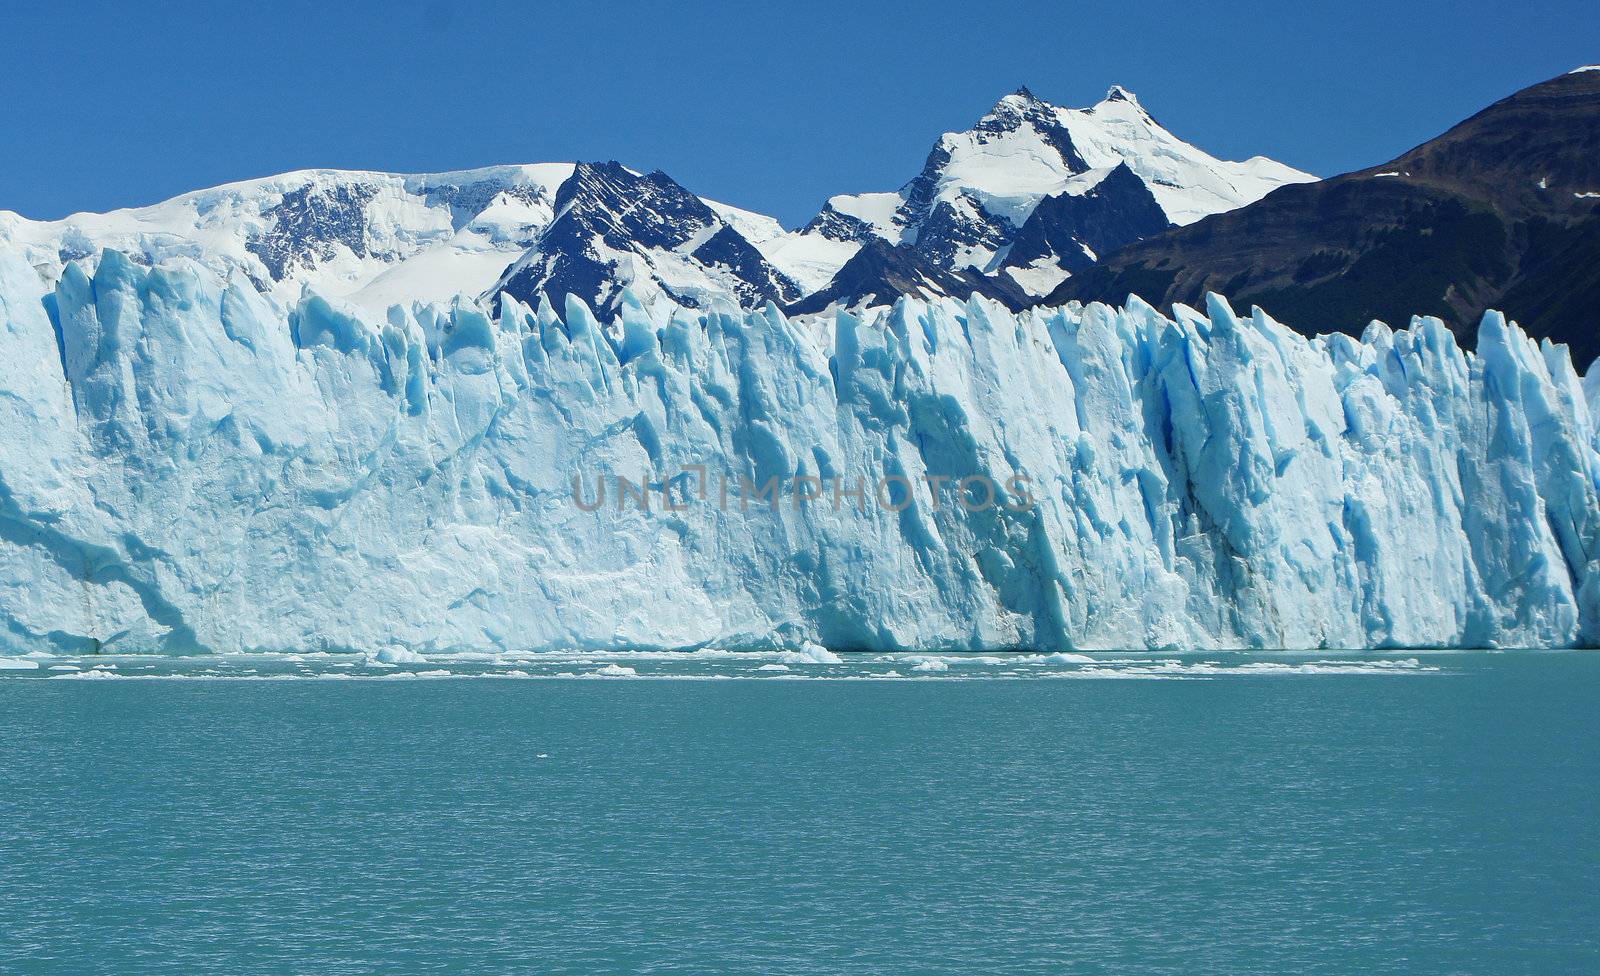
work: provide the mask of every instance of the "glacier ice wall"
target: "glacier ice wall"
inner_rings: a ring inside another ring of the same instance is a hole
[[[1600,465],[1590,407],[1563,347],[1536,344],[1497,314],[1485,316],[1476,353],[1464,353],[1437,319],[1308,341],[1259,312],[1241,318],[1214,296],[1205,315],[1180,306],[1171,321],[1141,303],[1009,313],[989,302],[903,302],[882,312],[788,320],[776,312],[653,315],[632,303],[612,335],[580,304],[533,310],[508,299],[492,316],[469,302],[395,308],[379,323],[309,292],[290,309],[182,259],[149,270],[107,251],[92,278],[74,264],[52,289],[12,255],[0,259],[0,650],[492,649],[742,646],[819,642],[837,649],[1472,646],[1593,646],[1600,626]],[[916,485],[908,508],[825,497],[802,504],[696,497],[696,487],[812,478],[870,485],[888,475]],[[969,511],[924,479],[974,477],[1027,486],[1034,503]],[[654,484],[655,505],[619,504],[616,477]]]

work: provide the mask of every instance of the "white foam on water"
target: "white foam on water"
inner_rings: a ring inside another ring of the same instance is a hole
[[[316,652],[256,652],[183,658],[133,655],[86,660],[68,655],[0,658],[0,667],[19,680],[46,670],[49,678],[126,678],[180,680],[281,680],[554,679],[633,678],[655,680],[885,680],[1196,679],[1333,675],[1419,675],[1446,672],[1442,664],[1424,663],[1424,651],[1408,651],[1408,657],[1378,656],[1249,655],[1230,651],[1204,656],[1140,657],[1101,651],[1095,656],[1074,653],[962,654],[898,653],[842,656],[812,644],[799,650],[737,651],[710,648],[687,652],[617,650],[532,653],[409,652],[416,660],[398,664],[379,659],[387,655]],[[652,666],[642,674],[635,665],[646,663]]]

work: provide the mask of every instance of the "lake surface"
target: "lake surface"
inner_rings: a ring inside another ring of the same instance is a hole
[[[393,665],[354,656],[274,655],[186,660],[44,659],[0,671],[0,972],[33,974],[680,973],[1597,973],[1600,958],[1600,653],[1355,654],[1137,655],[853,658],[815,664],[785,655],[442,657]]]

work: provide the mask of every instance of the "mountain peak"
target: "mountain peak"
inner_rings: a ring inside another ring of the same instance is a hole
[[[1276,192],[1251,205],[1122,248],[1051,292],[1047,302],[1120,300],[1134,290],[1157,306],[1195,302],[1209,291],[1224,291],[1238,303],[1268,305],[1273,313],[1358,337],[1372,319],[1402,321],[1417,312],[1442,318],[1464,347],[1471,345],[1485,308],[1502,308],[1536,333],[1570,345],[1573,361],[1587,364],[1600,350],[1600,337],[1588,312],[1600,298],[1593,255],[1600,252],[1600,212],[1590,194],[1600,187],[1600,71],[1552,78],[1507,96],[1397,158],[1363,170]]]
[[[1124,101],[1142,108],[1136,95],[1119,85],[1112,85],[1107,92],[1103,102],[1109,102]]]
[[[1050,103],[1036,95],[1027,86],[1023,85],[999,99],[978,124],[982,126],[985,120],[1001,119],[1010,121],[1031,117],[1043,119],[1055,110]]]
[[[799,288],[767,262],[757,249],[711,207],[659,169],[647,174],[638,174],[615,161],[576,164],[572,175],[556,191],[555,215],[533,246],[504,271],[489,293],[503,293],[532,306],[542,294],[556,304],[571,294],[579,297],[604,321],[618,313],[631,288],[634,299],[648,304],[662,294],[681,307],[704,308],[718,296],[730,296],[746,308],[799,297]]]

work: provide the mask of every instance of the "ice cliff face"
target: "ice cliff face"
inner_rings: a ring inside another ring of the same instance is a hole
[[[1465,354],[1434,319],[1397,332],[1375,324],[1363,339],[1306,340],[1260,314],[1239,318],[1221,300],[1169,320],[1144,305],[1008,312],[990,301],[902,301],[891,310],[791,319],[774,312],[651,312],[625,298],[618,328],[605,331],[578,300],[557,313],[506,299],[493,316],[470,302],[393,309],[383,321],[310,293],[289,308],[184,258],[146,269],[108,251],[92,275],[71,263],[52,287],[11,251],[0,258],[0,648],[163,650],[745,646],[812,641],[843,648],[1533,646],[1595,644],[1600,626],[1595,434],[1588,403],[1563,347],[1538,346],[1494,314],[1484,319],[1477,353]],[[857,504],[849,489],[893,476],[915,487],[912,505]],[[997,505],[966,510],[939,479],[981,478],[1001,487]],[[775,478],[783,488],[777,505],[740,495]],[[618,481],[651,483],[649,511]]]

